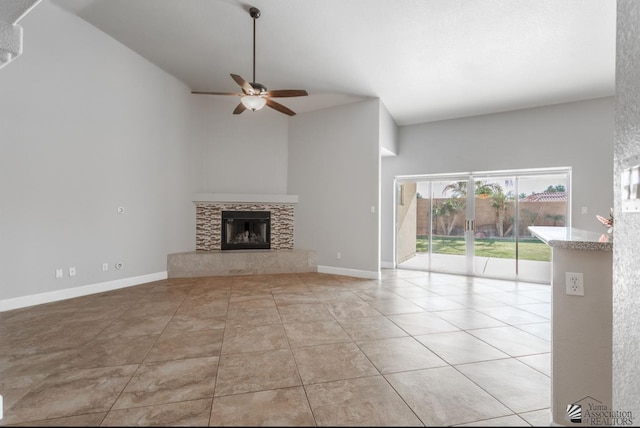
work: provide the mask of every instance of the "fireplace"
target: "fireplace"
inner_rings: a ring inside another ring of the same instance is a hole
[[[271,233],[270,216],[270,211],[221,211],[221,250],[262,249],[271,249],[270,237]]]
[[[294,248],[294,228],[295,206],[298,201],[296,195],[261,195],[203,193],[194,195],[194,202],[196,206],[196,216],[195,247],[196,251],[222,251],[222,211],[248,211],[253,212],[260,211],[269,212],[269,226],[268,230],[269,236],[269,250],[289,250]]]

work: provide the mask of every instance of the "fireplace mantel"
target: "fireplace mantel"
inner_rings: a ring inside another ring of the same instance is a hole
[[[253,203],[276,204],[296,204],[298,201],[298,195],[265,194],[241,194],[219,193],[196,193],[193,197],[193,203]]]

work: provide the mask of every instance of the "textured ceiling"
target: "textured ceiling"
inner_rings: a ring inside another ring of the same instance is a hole
[[[237,92],[239,88],[228,74],[234,73],[252,81],[252,19],[247,11],[252,5],[263,12],[257,24],[256,80],[271,89],[307,89],[309,97],[282,99],[282,103],[299,113],[370,97],[379,97],[399,125],[462,117],[615,95],[615,50],[616,2],[611,0],[252,0],[250,4],[234,0],[51,0],[56,4],[76,14],[184,82],[191,90]],[[231,112],[238,100],[227,96]]]
[[[0,21],[10,24],[15,24],[34,7],[42,0],[5,0],[0,3]]]

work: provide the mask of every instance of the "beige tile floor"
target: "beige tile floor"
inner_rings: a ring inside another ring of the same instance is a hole
[[[403,270],[383,270],[383,279],[379,281],[314,273],[164,280],[104,293],[0,313],[0,392],[4,399],[4,416],[0,425],[77,426],[224,426],[316,426],[550,426],[550,286]]]

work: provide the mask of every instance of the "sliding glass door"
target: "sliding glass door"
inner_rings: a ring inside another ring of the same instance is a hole
[[[515,176],[506,176],[502,177],[473,175],[474,191],[473,197],[475,202],[474,225],[474,273],[481,276],[502,277],[509,277],[516,274],[518,260],[517,253],[518,247],[514,230],[517,220],[515,215],[516,195],[515,187],[517,180]]]
[[[463,274],[471,274],[470,265],[473,252],[473,242],[469,238],[469,216],[473,211],[473,207],[469,206],[466,189],[469,183],[469,177],[464,175],[445,176],[403,179],[397,181],[396,240],[396,265],[403,268]]]
[[[525,170],[504,172],[485,172],[462,174],[397,177],[396,242],[396,266],[403,268],[541,282],[549,282],[551,254],[549,247],[532,236],[527,229],[532,225],[568,226],[570,169]]]
[[[467,180],[462,178],[444,181],[431,181],[431,192],[429,196],[430,204],[430,217],[431,223],[428,235],[429,245],[431,256],[431,269],[437,271],[445,271],[464,274],[468,272],[468,252],[466,246],[465,228],[467,201],[460,189],[466,188]]]

